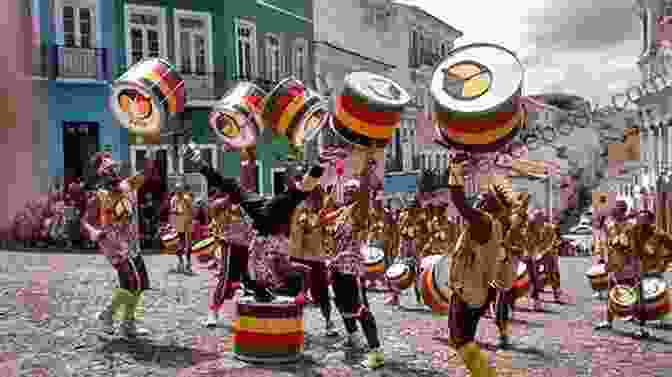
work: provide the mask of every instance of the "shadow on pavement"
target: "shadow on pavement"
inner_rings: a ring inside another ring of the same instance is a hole
[[[151,340],[139,339],[136,341],[131,342],[124,340],[112,340],[108,342],[100,348],[99,352],[104,353],[126,353],[133,357],[136,361],[149,362],[154,363],[163,368],[168,368],[172,367],[181,368],[187,368],[200,363],[216,360],[222,356],[222,354],[206,352],[196,349],[178,346],[179,345],[163,345],[153,344]]]

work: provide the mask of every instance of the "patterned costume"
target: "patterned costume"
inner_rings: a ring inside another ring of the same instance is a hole
[[[192,237],[194,212],[193,205],[193,198],[192,194],[188,192],[182,183],[176,189],[175,194],[171,197],[170,204],[170,222],[179,235],[181,245],[178,247],[177,254],[179,262],[177,272],[186,272],[191,273],[191,255]],[[186,253],[186,267],[185,269],[183,257]]]
[[[368,165],[368,172],[364,174],[358,191],[346,199],[347,206],[341,209],[334,228],[335,250],[335,255],[328,264],[337,307],[343,319],[348,335],[348,342],[353,343],[357,328],[356,321],[359,320],[371,350],[365,362],[369,367],[382,365],[383,357],[375,319],[369,308],[368,300],[362,280],[366,273],[363,256],[361,250],[367,239],[368,227],[366,226],[369,200],[369,174],[374,172],[375,162]]]
[[[543,266],[545,279],[539,284],[543,287],[547,282],[552,288],[556,302],[561,303],[560,277],[559,262],[559,247],[560,239],[557,227],[553,224],[545,222],[543,214],[537,214],[533,220],[539,224],[536,230],[536,236],[530,236],[530,239],[537,240],[538,248],[536,252],[537,262],[537,266]]]
[[[399,219],[399,243],[397,257],[394,263],[405,263],[416,270],[416,276],[415,289],[418,301],[420,297],[418,290],[419,285],[418,280],[421,277],[417,274],[417,270],[420,265],[420,259],[418,251],[419,247],[419,235],[421,218],[417,215],[420,210],[413,208],[402,209]],[[391,293],[384,303],[399,306],[400,289],[388,281],[388,286]]]
[[[449,312],[450,343],[455,347],[473,377],[495,376],[495,370],[489,366],[487,355],[481,351],[475,340],[478,323],[495,291],[492,286],[504,291],[512,288],[512,267],[503,246],[504,228],[501,219],[506,206],[498,189],[492,187],[489,192],[483,195],[476,208],[467,205],[464,189],[464,165],[460,163],[451,163],[449,186],[453,203],[460,214],[468,224],[459,239],[451,262],[449,283],[452,290]]]
[[[291,216],[294,211],[307,197],[309,192],[319,184],[319,178],[304,176],[303,188],[299,189],[291,185],[287,191],[270,199],[266,199],[256,193],[244,190],[234,178],[225,178],[204,162],[195,146],[191,144],[184,147],[183,154],[201,166],[200,172],[206,179],[209,187],[215,187],[223,193],[228,194],[232,204],[239,205],[250,219],[253,228],[248,257],[248,270],[251,278],[244,283],[254,291],[257,301],[269,302],[274,298],[271,289],[280,290],[289,295],[296,295],[296,303],[302,306],[305,302],[305,291],[310,285],[310,267],[300,264],[291,262],[288,254]],[[303,280],[303,287],[293,286],[297,279]]]
[[[208,226],[209,237],[213,237],[216,243],[213,254],[199,258],[206,268],[211,271],[209,282],[209,314],[204,324],[209,327],[216,326],[219,319],[219,313],[225,301],[232,298],[239,287],[247,266],[248,249],[252,232],[251,225],[243,221],[239,206],[233,206],[226,195],[219,195],[211,198],[209,208],[210,222]]]
[[[114,321],[116,313],[123,307],[122,316],[123,324],[121,328],[124,336],[131,337],[147,331],[136,327],[137,314],[142,308],[143,292],[149,288],[149,279],[146,267],[141,254],[139,239],[139,225],[137,191],[146,181],[145,175],[138,175],[123,179],[119,176],[118,169],[119,164],[111,158],[109,153],[102,152],[95,155],[92,161],[97,173],[98,178],[104,181],[89,201],[86,212],[82,219],[82,225],[88,233],[91,240],[97,242],[100,250],[116,270],[118,274],[120,288],[114,290],[110,305],[97,315],[104,325],[103,331],[111,335],[114,331]]]
[[[311,278],[312,284],[309,288],[312,297],[319,305],[326,324],[326,334],[330,336],[335,335],[334,325],[331,319],[331,304],[329,292],[326,265],[327,257],[324,252],[324,238],[326,238],[326,230],[320,218],[320,212],[322,204],[322,199],[319,190],[315,190],[304,204],[295,211],[292,217],[289,252],[292,261],[306,265],[311,268]]]

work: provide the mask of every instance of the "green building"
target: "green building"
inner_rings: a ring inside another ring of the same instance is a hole
[[[189,130],[207,158],[219,171],[228,176],[238,176],[240,169],[238,153],[227,153],[222,150],[208,126],[208,117],[213,105],[239,79],[251,80],[267,86],[291,74],[307,83],[312,83],[313,73],[312,41],[313,37],[313,1],[293,0],[248,0],[244,1],[224,0],[114,0],[114,50],[121,65],[113,69],[117,78],[130,66],[141,59],[153,57],[165,58],[174,64],[185,80],[188,101],[185,112],[169,122],[166,129],[170,131]],[[287,156],[289,148],[285,138],[273,137],[260,141],[257,149],[258,191],[269,195],[279,190],[284,170],[283,158]],[[178,136],[164,136],[159,140],[145,140],[134,135],[128,135],[130,164],[133,170],[141,167],[148,148],[159,148],[159,158],[165,158],[168,174],[194,172],[194,167],[178,158],[174,146],[183,140]]]

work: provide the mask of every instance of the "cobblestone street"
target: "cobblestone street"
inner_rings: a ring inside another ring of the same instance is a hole
[[[146,256],[154,288],[147,294],[144,325],[153,331],[149,338],[132,343],[100,340],[93,332],[98,326],[93,316],[107,301],[116,281],[116,275],[102,256],[19,253],[1,252],[0,257],[0,348],[0,377],[33,376],[144,376],[174,377],[179,376],[330,376],[468,376],[455,352],[447,345],[446,320],[417,307],[409,294],[404,298],[405,310],[393,311],[383,305],[383,293],[369,293],[383,340],[387,365],[376,372],[359,368],[360,355],[349,353],[338,347],[343,338],[328,339],[322,336],[323,322],[317,308],[305,309],[306,350],[304,360],[300,364],[277,367],[254,367],[235,360],[231,354],[230,329],[225,320],[220,328],[209,330],[199,325],[207,309],[206,274],[189,277],[167,273],[176,259],[166,256]],[[594,332],[591,325],[604,317],[605,302],[595,305],[584,275],[589,263],[588,259],[566,258],[561,261],[562,276],[567,305],[554,305],[550,291],[542,296],[547,301],[545,313],[528,312],[526,303],[519,304],[514,321],[515,349],[495,352],[496,330],[491,318],[483,318],[479,330],[479,340],[498,365],[499,376],[588,376],[659,377],[668,376],[672,366],[672,328],[650,328],[652,338],[641,341],[631,335],[636,329],[635,324],[618,322],[613,332]],[[229,303],[224,314],[229,320],[235,311]]]

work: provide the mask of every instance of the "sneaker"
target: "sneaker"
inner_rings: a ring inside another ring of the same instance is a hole
[[[184,269],[183,272],[188,275],[194,275],[194,273],[192,269],[192,267],[190,263],[188,263]]]
[[[137,326],[135,320],[125,320],[121,326],[121,333],[123,337],[128,338],[133,338],[149,334],[148,330]]]
[[[329,320],[328,322],[327,320],[325,332],[326,336],[331,337],[339,335],[335,328],[333,321]]]
[[[609,321],[604,321],[599,323],[593,328],[596,330],[612,329],[612,323]]]
[[[365,360],[362,361],[361,365],[366,368],[371,369],[378,369],[384,365],[384,356],[382,350],[378,349],[374,349],[367,353]]]
[[[210,312],[208,315],[207,319],[203,322],[204,327],[212,328],[217,326],[219,320],[219,316],[217,312]]]
[[[113,315],[110,310],[106,310],[98,313],[96,316],[97,319],[102,322],[101,330],[106,334],[111,335],[115,332]]]
[[[640,338],[646,338],[650,337],[650,333],[644,329],[641,329],[641,328],[635,332],[635,335]]]

